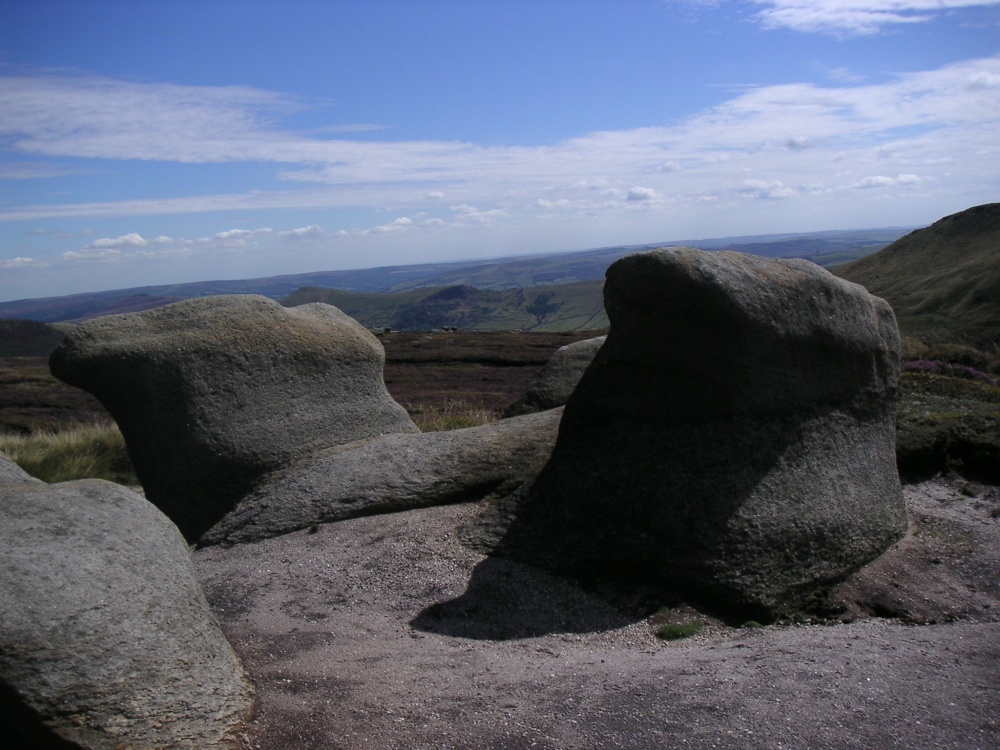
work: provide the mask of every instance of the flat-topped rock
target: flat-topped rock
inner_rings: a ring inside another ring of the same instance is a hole
[[[568,401],[551,461],[520,499],[517,518],[503,545],[564,571],[651,578],[727,609],[773,613],[795,608],[815,588],[837,580],[877,556],[905,532],[906,521],[894,457],[894,404],[898,383],[899,338],[892,311],[885,302],[807,262],[674,248],[627,256],[609,267],[604,299],[612,325],[607,340]]]
[[[91,392],[107,407],[119,425],[148,498],[172,518],[188,539],[195,539],[221,517],[262,476],[329,447],[390,433],[417,431],[404,409],[389,396],[383,381],[384,352],[378,340],[358,323],[330,305],[311,304],[289,309],[258,295],[195,298],[145,312],[92,319],[80,325],[50,357],[54,376]]]

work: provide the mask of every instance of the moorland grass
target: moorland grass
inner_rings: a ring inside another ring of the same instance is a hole
[[[67,427],[56,431],[42,431],[27,435],[0,433],[0,450],[32,476],[50,483],[86,478],[99,478],[125,485],[134,486],[139,484],[127,453],[124,440],[117,426],[112,422],[97,422]]]
[[[475,403],[457,399],[448,399],[438,404],[428,404],[406,407],[413,421],[422,432],[445,431],[483,425],[496,421],[501,417],[499,412]]]

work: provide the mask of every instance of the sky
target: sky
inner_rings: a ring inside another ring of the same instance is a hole
[[[0,301],[157,284],[496,257],[725,236],[925,225],[951,213],[1000,199],[1000,0],[374,0],[343,2],[335,0],[0,0]]]

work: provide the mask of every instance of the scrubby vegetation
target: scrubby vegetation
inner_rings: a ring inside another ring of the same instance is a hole
[[[657,638],[668,641],[684,639],[695,635],[701,631],[703,627],[703,623],[699,622],[690,622],[679,624],[665,624],[656,629],[656,634]]]
[[[487,408],[477,403],[456,399],[449,399],[439,404],[412,405],[404,405],[414,422],[424,432],[445,431],[483,425],[497,420],[500,416],[499,411]]]
[[[128,455],[123,437],[114,422],[103,422],[72,426],[56,431],[41,431],[28,435],[0,433],[0,449],[30,475],[50,483],[86,478],[97,478],[132,486],[139,484]]]

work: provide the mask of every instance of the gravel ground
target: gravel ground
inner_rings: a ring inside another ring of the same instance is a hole
[[[1000,738],[1000,491],[941,479],[906,487],[912,532],[899,545],[834,593],[850,606],[841,623],[732,628],[681,606],[668,617],[706,622],[698,636],[665,643],[654,636],[658,619],[630,615],[569,581],[502,558],[489,558],[463,547],[456,529],[479,512],[475,505],[440,507],[340,522],[254,544],[198,550],[193,557],[207,596],[257,688],[258,711],[243,742],[261,750],[394,749],[733,748],[998,748]],[[869,616],[872,609],[895,618]]]

